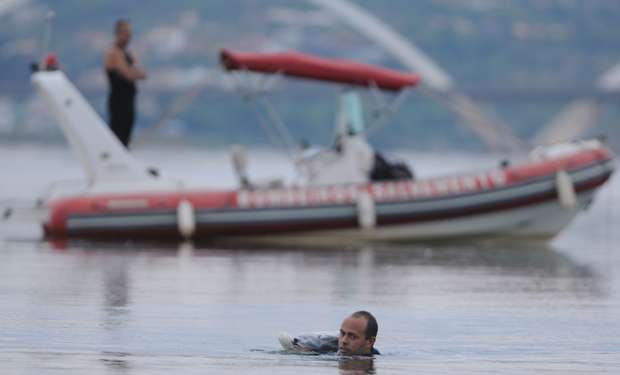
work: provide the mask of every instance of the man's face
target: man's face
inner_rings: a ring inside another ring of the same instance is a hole
[[[122,46],[128,45],[131,39],[132,31],[130,25],[126,23],[122,23],[118,28],[116,32],[116,43]]]
[[[364,317],[348,317],[343,322],[340,329],[339,344],[339,354],[344,355],[367,355],[371,353],[374,342],[374,338],[366,339],[365,336],[367,321]]]

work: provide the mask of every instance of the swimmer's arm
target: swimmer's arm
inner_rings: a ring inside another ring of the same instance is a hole
[[[124,56],[121,50],[117,48],[112,48],[107,51],[105,58],[105,66],[107,69],[111,69],[115,70],[125,78],[131,81],[135,81],[141,79],[146,79],[146,73],[143,68],[139,67],[133,67],[129,65],[126,61]]]

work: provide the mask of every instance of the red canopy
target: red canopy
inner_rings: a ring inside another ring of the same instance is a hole
[[[376,86],[384,90],[397,91],[406,87],[415,86],[420,80],[420,76],[416,74],[410,74],[371,65],[344,60],[327,59],[295,52],[273,53],[245,53],[222,49],[220,55],[222,65],[228,70],[244,70],[267,73],[278,73],[290,76],[312,79],[330,82],[342,83],[363,86]]]

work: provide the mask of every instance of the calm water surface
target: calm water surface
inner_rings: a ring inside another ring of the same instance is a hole
[[[311,249],[292,246],[278,248],[144,243],[99,244],[82,242],[52,243],[40,240],[40,228],[31,221],[0,222],[0,374],[159,374],[250,373],[254,374],[453,373],[620,374],[620,275],[619,234],[620,182],[617,178],[600,193],[593,207],[551,244],[517,243],[382,245]],[[380,328],[377,347],[384,353],[372,362],[343,362],[332,356],[304,356],[281,353],[276,337],[281,332],[297,333],[336,330],[344,316],[357,309],[368,309],[378,317]],[[34,146],[0,146],[0,170],[6,178],[0,186],[0,201],[5,204],[25,201],[41,193],[51,180],[80,178],[80,168],[65,148]],[[188,150],[149,150],[136,151],[142,158],[194,183],[229,186],[234,183],[226,154]],[[471,155],[409,155],[419,175],[466,169],[471,163],[485,160]],[[260,152],[250,166],[256,177],[293,174],[279,156]]]

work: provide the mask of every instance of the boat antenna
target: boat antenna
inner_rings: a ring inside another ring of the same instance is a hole
[[[52,10],[48,10],[45,16],[45,25],[41,45],[41,56],[43,56],[47,53],[49,48],[51,44],[52,34],[52,24],[55,17],[55,12]]]

